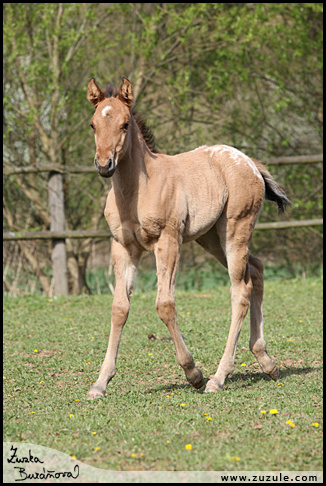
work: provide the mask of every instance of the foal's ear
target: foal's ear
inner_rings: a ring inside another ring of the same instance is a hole
[[[130,81],[127,78],[123,77],[121,86],[120,86],[117,98],[119,99],[130,108],[131,105],[133,100],[133,94],[132,85]]]
[[[105,97],[104,93],[103,93],[97,85],[94,78],[93,78],[89,81],[88,86],[88,88],[87,99],[96,107],[98,103],[102,101]]]

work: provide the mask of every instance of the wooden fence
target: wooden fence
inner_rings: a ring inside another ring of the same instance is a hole
[[[75,230],[65,230],[64,198],[63,183],[63,175],[66,173],[96,173],[93,166],[68,167],[48,165],[26,167],[3,167],[3,175],[7,176],[25,173],[32,173],[49,172],[48,186],[50,222],[50,231],[11,231],[3,233],[3,241],[24,240],[36,240],[52,239],[52,258],[54,285],[54,291],[55,295],[68,295],[68,276],[65,238],[108,238],[112,236],[109,230],[85,230],[81,231]],[[261,223],[257,223],[255,228],[258,230],[291,228],[297,227],[323,225],[323,219],[314,219],[310,220],[305,220]],[[307,164],[323,162],[323,154],[315,155],[272,158],[266,159],[262,162],[272,165]]]

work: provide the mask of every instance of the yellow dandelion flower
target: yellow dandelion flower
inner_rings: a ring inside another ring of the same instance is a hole
[[[8,397],[12,397],[12,395],[10,394],[8,394]]]
[[[206,417],[207,422],[208,421],[212,420],[212,417],[208,416],[209,417]]]
[[[72,318],[68,318],[68,320],[72,321]]]
[[[92,363],[88,362],[86,363],[89,365]]]
[[[178,393],[179,394],[181,394],[180,390]]]
[[[207,413],[202,414],[205,416],[206,416],[209,414]]]
[[[240,461],[241,459],[238,457],[235,458],[236,461]]]
[[[284,384],[283,383],[279,383],[276,385],[280,386],[284,386]]]
[[[267,412],[264,410],[263,410],[259,413],[264,414]]]
[[[272,409],[268,412],[271,414],[277,414],[278,412],[278,410],[276,409]]]
[[[6,379],[5,375],[4,377],[3,375],[3,379]]]
[[[131,457],[136,458],[137,456],[137,454],[133,453],[132,452]]]
[[[243,367],[248,366],[244,363],[242,363],[241,366]]]
[[[91,433],[94,435],[96,435],[98,433],[95,431]]]
[[[35,414],[35,412],[33,411],[31,411],[30,414]]]
[[[91,335],[91,339],[94,339],[93,335],[92,337]]]
[[[143,457],[144,455],[144,453],[140,453],[140,456]]]
[[[157,407],[160,409],[162,409],[162,406]]]
[[[169,396],[167,393],[166,397],[168,398]]]
[[[70,413],[69,418],[71,418],[75,415],[73,414],[71,414]]]
[[[166,443],[169,444],[172,442],[169,440],[167,440]]]
[[[293,342],[293,339],[289,339],[286,341],[290,342]]]
[[[192,450],[192,445],[190,444],[186,444],[185,447],[186,450]]]
[[[75,399],[76,402],[80,401],[80,399]]]
[[[298,322],[302,323],[304,321],[300,319]]]
[[[318,426],[319,428],[319,423],[315,422],[316,423],[312,423],[311,425],[317,428]]]
[[[96,446],[98,447],[94,447],[95,452],[96,451],[100,450],[100,447]]]
[[[35,348],[33,352],[36,353],[39,351],[36,349]]]
[[[76,460],[76,457],[73,455],[71,455],[71,459],[72,458]]]
[[[295,424],[290,420],[289,420],[285,423],[291,426],[290,427],[294,428],[295,426]]]
[[[192,314],[190,313],[192,312],[187,312],[188,315]]]
[[[148,353],[148,356],[151,356],[152,354],[153,353]]]
[[[187,405],[183,403],[182,403],[181,402],[180,407],[183,407]]]
[[[40,383],[44,383],[44,380],[43,380],[41,381],[40,382]]]

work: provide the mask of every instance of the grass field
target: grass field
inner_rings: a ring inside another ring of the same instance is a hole
[[[65,298],[27,297],[4,300],[4,441],[27,442],[54,448],[95,467],[114,470],[143,470],[304,471],[322,470],[322,279],[267,281],[265,285],[265,336],[269,354],[276,358],[281,370],[279,380],[275,382],[261,372],[249,348],[249,317],[245,320],[238,344],[234,376],[225,383],[224,390],[217,394],[206,394],[190,387],[176,361],[173,342],[159,339],[168,336],[168,331],[155,313],[155,292],[133,295],[129,318],[122,336],[117,365],[117,374],[109,385],[106,398],[90,402],[86,398],[90,386],[96,379],[107,347],[112,296],[85,296]],[[206,378],[215,372],[226,342],[230,320],[230,296],[228,286],[203,293],[177,291],[176,296],[179,326],[189,348]],[[150,341],[147,333],[153,333],[158,339]],[[275,408],[278,414],[270,413]]]

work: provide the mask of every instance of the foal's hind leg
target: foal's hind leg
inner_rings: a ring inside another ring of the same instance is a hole
[[[230,329],[225,350],[215,375],[207,382],[205,392],[214,392],[222,389],[225,380],[234,370],[234,362],[237,344],[242,324],[249,308],[252,289],[252,282],[250,276],[248,261],[249,255],[249,251],[248,247],[251,234],[251,225],[249,220],[228,220],[228,222],[225,217],[217,223],[220,227],[219,236],[224,235],[225,241],[221,242],[226,256],[229,274],[231,282],[231,297],[232,317]]]
[[[154,250],[156,259],[158,284],[158,290],[156,302],[156,306],[159,317],[166,325],[172,337],[175,347],[178,362],[184,370],[187,379],[196,389],[201,388],[204,384],[204,380],[201,371],[195,367],[192,355],[187,348],[185,344],[177,324],[177,316],[174,296],[175,280],[179,259],[180,244],[178,241],[178,235],[162,234],[155,246]]]
[[[263,333],[263,315],[262,311],[263,293],[263,265],[260,259],[250,254],[249,259],[250,276],[253,284],[253,291],[251,296],[250,313],[250,325],[251,323],[250,340],[249,345],[252,352],[255,356],[263,371],[271,376],[275,380],[278,378],[279,370],[274,360],[268,356],[266,349],[266,344]]]

